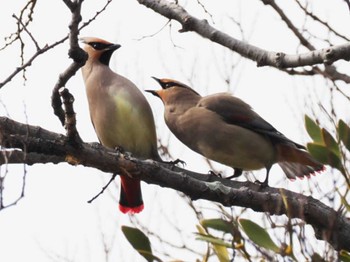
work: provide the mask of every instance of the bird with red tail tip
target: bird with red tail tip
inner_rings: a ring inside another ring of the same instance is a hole
[[[307,177],[316,172],[324,170],[324,166],[310,155],[303,146],[290,140],[262,118],[245,102],[227,93],[219,93],[203,97],[190,87],[178,81],[170,79],[160,79],[153,77],[161,86],[162,90],[146,90],[161,99],[165,107],[164,116],[166,124],[175,136],[192,150],[208,158],[233,168],[235,177],[241,175],[243,170],[254,170],[266,168],[266,179],[260,185],[268,186],[269,172],[273,164],[278,163],[288,178],[292,180],[298,177]]]
[[[82,73],[86,88],[91,120],[98,138],[102,145],[112,149],[121,147],[125,151],[130,152],[136,157],[143,159],[150,159],[161,161],[160,157],[157,150],[157,143],[155,126],[152,111],[146,99],[140,90],[128,79],[112,71],[109,66],[110,59],[114,51],[121,47],[120,45],[111,43],[102,39],[91,37],[85,37],[80,39],[85,44],[84,49],[88,55],[88,59],[86,63],[82,68]],[[140,180],[131,178],[126,176],[121,176],[121,186],[119,204],[120,212],[127,213],[138,213],[142,211],[144,207],[141,190]]]

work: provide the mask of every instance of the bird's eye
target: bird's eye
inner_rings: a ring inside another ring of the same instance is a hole
[[[102,43],[96,42],[92,42],[88,44],[96,50],[102,50],[106,48],[107,46],[107,45]]]
[[[164,87],[165,89],[168,88],[175,86],[176,84],[172,82],[169,82],[165,83]]]

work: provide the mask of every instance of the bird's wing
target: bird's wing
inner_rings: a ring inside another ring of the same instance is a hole
[[[290,140],[277,130],[270,124],[261,117],[246,103],[240,99],[232,96],[226,92],[221,94],[216,94],[204,97],[200,100],[197,106],[205,108],[214,112],[219,115],[226,123],[239,126],[261,134],[270,138],[272,142],[279,143],[293,143],[296,147],[304,149],[305,147]]]

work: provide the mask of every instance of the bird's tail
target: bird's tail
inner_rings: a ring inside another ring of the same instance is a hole
[[[119,209],[124,213],[128,213],[130,212],[131,214],[138,213],[142,211],[144,207],[141,190],[140,182],[141,181],[137,179],[133,179],[125,176],[121,176],[121,186],[119,204]]]
[[[321,172],[325,169],[324,165],[315,159],[306,151],[299,149],[292,145],[288,144],[280,144],[276,146],[277,150],[277,154],[278,158],[277,161],[280,166],[288,178],[292,180],[296,180],[296,177],[300,178],[309,177],[317,172]]]

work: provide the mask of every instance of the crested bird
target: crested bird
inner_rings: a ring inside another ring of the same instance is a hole
[[[119,44],[114,44],[99,38],[91,37],[85,37],[80,40],[85,44],[84,49],[88,55],[88,59],[86,63],[82,68],[82,74],[85,84],[91,120],[96,133],[99,140],[102,145],[112,149],[119,148],[131,153],[136,157],[143,159],[161,160],[157,150],[157,144],[156,133],[153,115],[150,106],[145,97],[135,84],[126,78],[112,71],[109,66],[110,59],[114,51],[121,47]],[[144,207],[141,190],[140,180],[131,178],[124,175],[121,178],[121,186],[119,204],[119,209],[124,213],[138,213],[142,211]]]
[[[315,172],[321,171],[325,168],[307,152],[305,147],[287,138],[261,117],[246,103],[240,99],[228,93],[218,93],[203,97],[190,87],[178,81],[169,79],[160,79],[153,77],[163,89],[157,90],[146,90],[161,99],[164,105],[164,119],[171,132],[183,143],[191,149],[207,158],[234,168],[234,174],[230,177],[237,177],[242,174],[242,170],[257,170],[266,167],[266,179],[262,183],[258,181],[262,186],[268,186],[269,172],[273,164],[278,163],[288,178],[293,180],[297,177],[301,178],[308,177]]]

